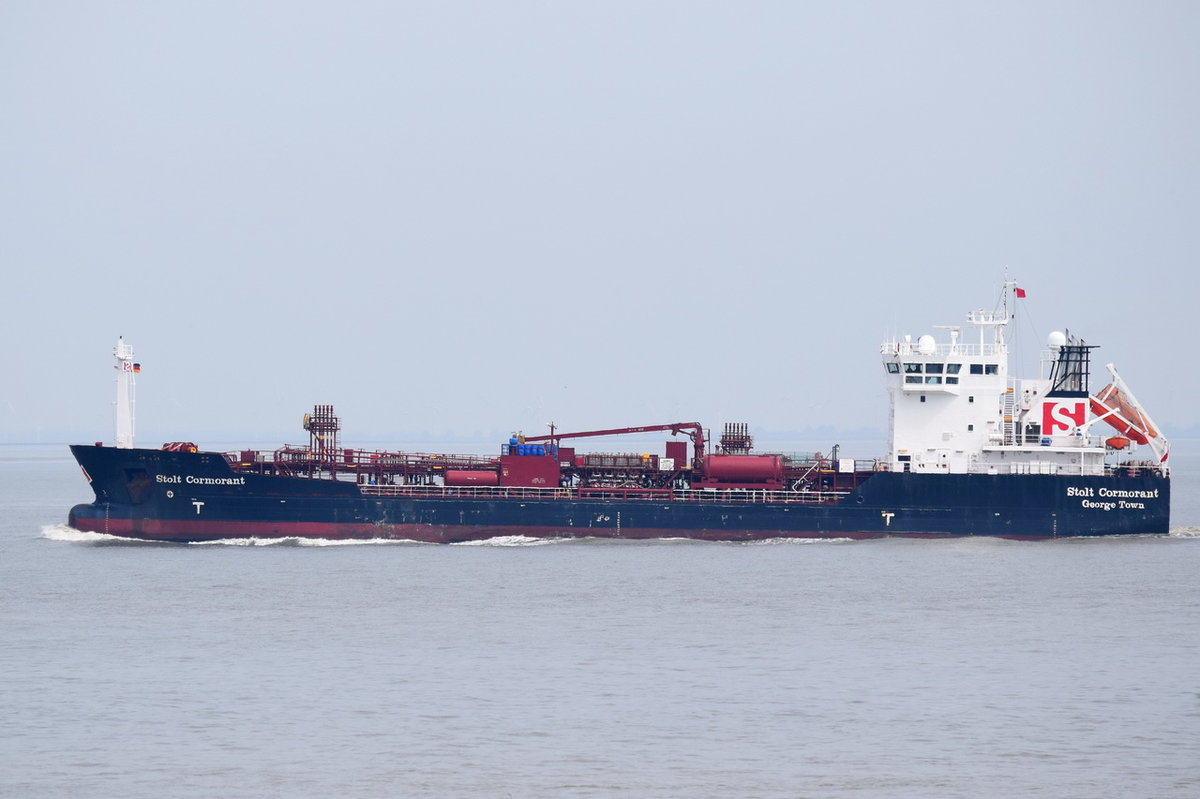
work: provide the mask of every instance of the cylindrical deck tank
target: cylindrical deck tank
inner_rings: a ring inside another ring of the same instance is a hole
[[[782,458],[777,455],[709,455],[706,459],[706,472],[709,479],[727,483],[779,483],[782,479]]]
[[[497,472],[491,471],[461,470],[446,470],[444,474],[444,485],[451,487],[478,486],[499,486],[499,476]]]

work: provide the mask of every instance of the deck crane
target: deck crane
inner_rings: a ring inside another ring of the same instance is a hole
[[[674,423],[566,433],[557,432],[551,424],[551,434],[536,436],[524,436],[524,442],[548,442],[557,447],[562,439],[624,435],[648,432],[670,432],[673,436],[683,433],[689,436],[694,444],[693,469],[699,469],[703,463],[705,446],[703,426],[696,422],[680,422]]]

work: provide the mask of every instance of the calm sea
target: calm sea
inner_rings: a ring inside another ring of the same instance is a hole
[[[1200,788],[1200,442],[1179,442],[1175,452],[1174,533],[1168,537],[1038,542],[981,540],[728,544],[680,542],[498,541],[482,545],[148,545],[77,535],[61,527],[69,507],[91,495],[64,446],[0,446],[0,795],[19,797],[961,797],[1196,797]]]

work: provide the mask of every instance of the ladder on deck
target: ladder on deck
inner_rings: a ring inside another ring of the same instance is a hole
[[[1007,446],[1015,445],[1015,387],[1009,386],[1006,390],[1003,401],[1003,444]]]

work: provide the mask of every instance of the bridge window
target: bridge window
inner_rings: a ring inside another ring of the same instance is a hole
[[[925,374],[943,374],[944,364],[940,363],[927,363],[925,366]]]
[[[961,368],[961,364],[955,363],[950,363],[946,365],[946,372],[949,374],[959,374]]]
[[[904,365],[904,371],[907,373],[922,373],[922,364],[918,363],[905,362]]]
[[[941,384],[942,380],[942,376],[927,376],[924,381],[929,384]]]
[[[947,376],[944,381],[948,384],[958,384],[960,378],[953,376]]]
[[[977,375],[983,374],[983,364],[970,364],[970,374]]]
[[[887,372],[891,374],[896,374],[900,372],[899,364],[895,362],[886,362],[886,368]]]
[[[921,376],[917,375],[908,375],[905,379],[905,383],[911,384],[915,383],[918,384],[922,382]]]
[[[984,368],[984,373],[988,375],[994,375],[998,374],[998,364],[986,364]]]

